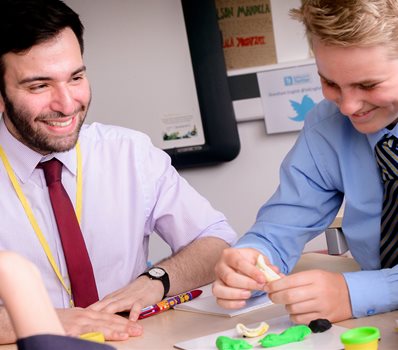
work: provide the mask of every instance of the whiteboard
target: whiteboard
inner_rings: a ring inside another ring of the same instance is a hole
[[[93,97],[88,116],[88,122],[96,121],[109,124],[115,124],[139,130],[149,135],[155,145],[163,149],[204,144],[205,140],[193,72],[183,14],[181,0],[131,0],[127,1],[115,0],[66,0],[67,4],[78,13],[85,27],[85,49],[84,58],[92,88]],[[195,137],[163,141],[164,133],[180,132],[182,134],[194,126],[197,131]]]
[[[84,59],[92,89],[93,96],[87,120],[123,126],[141,131],[150,136],[154,145],[165,150],[171,155],[173,164],[178,166],[226,161],[236,157],[240,149],[239,139],[235,117],[227,83],[227,79],[218,32],[214,0],[204,0],[199,2],[187,0],[65,0],[67,4],[79,14],[85,27],[85,46]],[[206,34],[212,29],[212,36]]]

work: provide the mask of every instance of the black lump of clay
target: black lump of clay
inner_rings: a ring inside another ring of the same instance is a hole
[[[318,319],[311,321],[308,326],[312,331],[314,333],[320,333],[325,331],[331,328],[332,326],[332,325],[329,320],[325,319]]]

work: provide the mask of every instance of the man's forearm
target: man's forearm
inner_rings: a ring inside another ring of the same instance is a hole
[[[169,295],[174,295],[212,282],[215,278],[214,269],[216,263],[220,257],[222,251],[230,245],[224,241],[215,237],[205,237],[194,241],[179,252],[173,256],[160,262],[158,265],[165,268],[169,275],[170,281],[170,288]]]
[[[4,344],[15,343],[16,341],[16,336],[14,331],[12,325],[11,321],[5,307],[1,306],[0,307],[0,344]]]

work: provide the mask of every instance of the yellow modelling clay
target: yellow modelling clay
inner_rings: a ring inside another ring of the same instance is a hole
[[[265,322],[261,322],[258,327],[253,328],[249,328],[244,325],[245,324],[239,323],[236,325],[236,329],[239,335],[250,338],[257,337],[262,335],[266,333],[269,328],[269,325]]]
[[[103,334],[104,333],[98,332],[89,332],[91,333],[86,333],[79,336],[79,338],[86,340],[92,341],[94,342],[103,343],[105,342],[105,338]]]
[[[262,271],[265,277],[267,282],[270,282],[281,278],[279,275],[268,266],[266,264],[262,255],[260,253],[257,259],[256,267]]]

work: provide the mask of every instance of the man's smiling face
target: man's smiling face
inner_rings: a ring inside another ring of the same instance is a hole
[[[85,119],[91,96],[89,83],[87,79],[79,44],[76,37],[70,28],[66,28],[51,40],[34,46],[25,52],[21,53],[7,53],[2,58],[5,70],[5,96],[0,97],[0,110],[3,114],[4,120],[8,129],[16,138],[29,147],[42,154],[66,151],[74,147],[77,141],[80,129]]]

